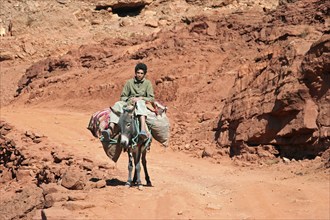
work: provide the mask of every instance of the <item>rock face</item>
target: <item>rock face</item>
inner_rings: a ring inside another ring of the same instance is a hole
[[[305,84],[309,89],[310,94],[314,100],[318,103],[317,108],[313,111],[317,113],[315,114],[309,112],[309,122],[319,126],[318,135],[321,141],[325,141],[329,147],[330,121],[330,111],[329,113],[330,105],[330,93],[329,89],[330,85],[330,34],[323,36],[319,41],[315,42],[305,56],[301,66],[301,72],[303,75],[303,80]]]
[[[330,145],[330,93],[329,89],[330,83],[330,36],[326,33],[320,40],[312,44],[309,50],[302,54],[291,44],[286,43],[275,45],[271,51],[255,59],[255,63],[241,68],[235,81],[232,94],[223,109],[219,123],[217,141],[220,146],[230,146],[232,155],[237,155],[248,146],[273,145],[279,152],[281,156],[300,158],[314,157],[319,153],[327,149]]]
[[[229,148],[232,156],[243,154],[267,146],[277,156],[300,159],[305,158],[313,158],[330,147],[329,122],[330,115],[329,106],[329,75],[330,71],[329,66],[330,57],[329,50],[329,36],[328,21],[326,17],[329,2],[315,1],[292,1],[292,3],[286,4],[281,3],[277,10],[267,14],[263,19],[269,24],[261,23],[259,28],[255,28],[253,40],[259,42],[258,46],[260,53],[254,57],[254,61],[243,64],[237,74],[233,88],[222,110],[216,131],[216,140],[219,148]],[[310,30],[314,25],[320,29]],[[260,45],[269,45],[265,48]]]
[[[42,193],[42,189],[38,187],[34,184],[28,184],[22,189],[17,191],[10,197],[5,196],[1,196],[0,200],[1,204],[0,209],[0,215],[1,219],[13,219],[24,218],[28,219],[32,217],[27,214],[37,209],[43,208],[44,198]]]

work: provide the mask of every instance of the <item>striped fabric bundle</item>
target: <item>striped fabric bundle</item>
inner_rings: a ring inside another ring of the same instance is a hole
[[[101,131],[107,129],[109,125],[110,114],[111,110],[110,108],[107,108],[100,111],[96,112],[91,116],[87,129],[91,131],[92,135],[97,138],[99,138],[101,134]]]

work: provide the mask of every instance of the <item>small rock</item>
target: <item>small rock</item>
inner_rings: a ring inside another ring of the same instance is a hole
[[[34,141],[32,142],[36,143],[37,143],[37,144],[42,142],[42,139],[40,138],[36,138],[32,140]]]
[[[125,19],[121,20],[119,24],[121,27],[132,26],[133,25],[133,21],[130,19]]]
[[[201,157],[203,158],[206,157],[210,157],[211,155],[208,151],[204,150],[203,149]]]
[[[175,76],[170,75],[163,77],[163,80],[166,81],[173,81],[177,78],[173,77]]]
[[[184,148],[186,150],[192,149],[191,148],[190,144],[186,144]]]
[[[216,23],[212,23],[210,22],[208,23],[207,34],[211,36],[216,36],[217,32],[217,28]]]
[[[66,188],[68,189],[75,190],[80,190],[84,189],[85,185],[86,185],[84,179],[83,174],[82,174],[76,169],[71,169],[73,170],[69,170],[63,175],[61,185]]]
[[[282,158],[284,163],[286,164],[290,163],[290,159],[284,157]]]
[[[153,18],[151,18],[147,20],[145,24],[145,25],[150,27],[157,28],[158,26],[158,20]]]
[[[6,51],[2,52],[0,52],[0,61],[10,60],[14,60],[15,59],[15,55],[10,52]]]
[[[86,203],[78,203],[69,201],[64,204],[63,203],[63,207],[65,207],[67,209],[72,211],[77,210],[82,210],[95,207],[95,205],[94,204]]]
[[[103,21],[99,19],[95,19],[91,21],[91,24],[94,25],[100,25],[102,22]]]
[[[71,1],[69,0],[57,0],[58,3],[63,4],[67,4]]]
[[[83,169],[90,171],[93,169],[93,164],[88,162],[83,162],[81,165]]]
[[[158,22],[160,26],[164,26],[168,25],[169,21],[168,23],[168,20],[162,19],[160,20],[158,21],[160,22]]]
[[[208,203],[206,207],[206,209],[215,210],[221,210],[222,208],[222,206],[217,204],[212,204]]]
[[[27,182],[32,180],[34,178],[31,175],[30,170],[27,170],[19,169],[16,174],[16,178],[17,180],[23,182],[21,181]]]
[[[83,193],[76,193],[68,196],[69,201],[86,200],[85,199],[87,198],[87,194]]]
[[[202,152],[202,156],[201,154],[202,158],[207,157],[211,157],[213,155],[214,151],[214,150],[208,147],[205,147],[203,151]]]
[[[66,189],[60,186],[55,183],[51,183],[47,184],[43,184],[40,186],[43,190],[43,193],[44,195],[56,193],[64,191],[68,191]]]
[[[30,43],[25,43],[23,46],[24,53],[25,52],[29,54],[29,55],[33,55],[37,52],[33,45]]]
[[[155,81],[156,85],[157,85],[163,82],[163,80],[162,79],[158,79]]]
[[[0,26],[0,35],[1,37],[6,35],[6,29],[4,27]]]
[[[104,180],[99,180],[101,181],[96,182],[96,188],[104,188],[106,185],[106,181]]]
[[[42,138],[44,136],[38,133],[34,133],[34,136],[37,138]]]
[[[53,199],[54,199],[55,203],[56,202],[68,201],[68,197],[67,193],[59,192],[60,193],[55,193],[51,194]]]
[[[104,164],[98,164],[97,166],[101,169],[113,169],[114,167],[107,163],[102,163]]]
[[[34,137],[34,135],[32,131],[26,131],[25,134],[25,136],[32,138]]]
[[[100,170],[95,168],[93,168],[90,174],[91,178],[92,178],[100,180],[101,179],[106,178],[106,172]]]
[[[157,12],[155,11],[150,10],[146,10],[144,13],[145,16],[147,17],[151,17],[156,16]]]
[[[55,202],[54,198],[53,198],[52,194],[47,194],[45,197],[44,208],[49,208],[53,206]]]
[[[5,171],[4,169],[0,175],[0,183],[5,183],[10,181],[11,179],[12,181],[12,171],[5,169]]]

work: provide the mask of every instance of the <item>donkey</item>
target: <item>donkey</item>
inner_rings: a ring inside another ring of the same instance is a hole
[[[137,117],[134,112],[135,108],[133,107],[126,107],[120,115],[118,124],[120,131],[120,136],[119,138],[120,144],[128,153],[129,162],[128,165],[128,179],[125,185],[128,187],[132,186],[133,184],[137,184],[138,188],[140,191],[143,187],[141,183],[140,170],[141,172],[141,160],[145,175],[145,179],[148,186],[152,186],[148,172],[147,167],[147,162],[146,157],[147,151],[150,147],[151,142],[151,138],[149,138],[145,141],[140,140],[138,135],[140,130],[139,121]],[[134,161],[135,170],[133,180],[132,179],[133,163]]]

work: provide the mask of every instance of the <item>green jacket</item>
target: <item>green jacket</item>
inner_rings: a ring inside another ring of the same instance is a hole
[[[128,102],[132,97],[144,97],[143,100],[148,101],[154,101],[154,93],[153,89],[152,84],[149,80],[145,79],[144,79],[141,81],[137,81],[134,76],[134,78],[128,80],[124,86],[123,90],[121,94],[120,99],[122,101]]]

